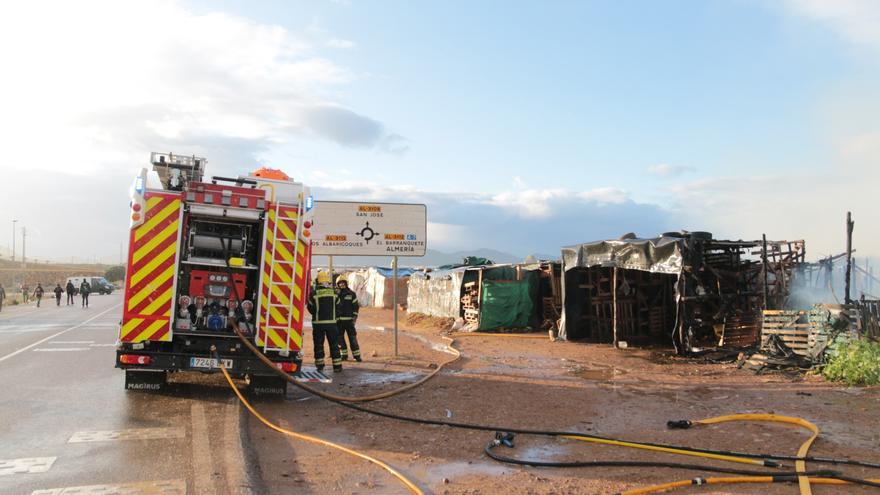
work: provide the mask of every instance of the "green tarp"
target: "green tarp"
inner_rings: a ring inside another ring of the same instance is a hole
[[[533,302],[530,293],[530,284],[529,280],[499,282],[484,279],[482,286],[481,312],[479,330],[488,330],[502,328],[520,328],[527,327],[533,310]]]

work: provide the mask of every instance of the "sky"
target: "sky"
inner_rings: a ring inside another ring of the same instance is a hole
[[[428,247],[445,251],[490,248],[518,255],[558,253],[561,246],[635,233],[646,238],[670,230],[705,230],[727,239],[805,239],[809,260],[844,251],[845,211],[852,210],[855,221],[854,245],[861,256],[880,256],[880,218],[876,198],[880,167],[880,2],[869,0],[787,0],[476,2],[171,0],[151,2],[81,0],[76,2],[4,2],[0,8],[0,143],[0,254],[8,255],[15,218],[18,254],[25,226],[29,259],[118,262],[127,237],[128,187],[153,150],[206,156],[209,175],[241,175],[266,164],[314,187],[316,199],[417,202],[428,204]]]

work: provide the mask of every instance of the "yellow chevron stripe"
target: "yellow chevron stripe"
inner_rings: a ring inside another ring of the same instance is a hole
[[[133,254],[132,259],[132,264],[136,264],[160,244],[170,237],[176,234],[179,227],[178,223],[176,222],[168,225]]]
[[[294,298],[294,299],[298,301],[302,298],[302,290],[300,286],[295,284],[293,292]]]
[[[143,301],[148,296],[152,294],[155,289],[159,287],[169,279],[172,277],[175,271],[175,266],[172,264],[145,287],[132,297],[129,301],[128,309],[130,311]],[[147,268],[144,269],[132,276],[132,286],[136,285],[135,277],[136,275],[138,281],[148,274],[152,274],[152,271],[147,271]],[[162,263],[160,261],[157,265]]]
[[[306,256],[305,255],[305,243],[304,243],[300,241],[297,245],[297,252],[300,257]]]
[[[140,342],[148,339],[160,329],[164,326],[169,324],[169,320],[157,320],[152,323],[135,338],[131,342]]]
[[[287,284],[291,283],[292,279],[283,266],[275,262],[273,271],[282,281],[282,282]]]
[[[299,348],[302,348],[302,335],[292,329],[291,330],[289,334],[294,345]]]
[[[141,318],[133,318],[126,322],[123,326],[121,332],[120,338],[121,338],[131,332],[135,328],[141,324],[145,320]]]
[[[133,287],[140,283],[142,279],[152,274],[156,269],[159,266],[170,259],[176,254],[177,246],[176,244],[171,244],[146,265],[132,275],[130,287]],[[169,268],[173,273],[174,268],[173,263]]]
[[[270,340],[275,346],[275,347],[284,349],[288,347],[285,341],[281,340],[280,336],[277,334],[276,330],[267,327],[267,334]]]
[[[170,204],[150,218],[151,219],[136,229],[134,237],[135,242],[139,241],[142,237],[151,231],[160,223],[166,219],[172,214],[179,211],[180,207],[180,200],[173,200]],[[161,201],[164,198],[149,198],[147,206],[147,213],[151,210],[154,205],[150,205],[150,201],[154,199]]]
[[[162,316],[170,316],[170,312],[171,308],[170,303],[172,296],[172,291],[170,287],[156,299],[147,306],[140,314],[147,315],[155,315],[158,309],[164,310]]]
[[[276,260],[289,261],[293,261],[293,256],[290,252],[286,247],[283,242],[279,242],[276,247],[276,249],[278,256],[275,257]]]
[[[282,219],[286,221],[294,221],[298,218],[298,214],[297,209],[291,208],[289,209],[282,209],[281,214]]]
[[[285,240],[289,240],[296,241],[295,226],[292,232],[290,228],[287,221],[280,221],[277,225],[279,231],[281,231]]]
[[[281,322],[273,326],[283,325],[287,325],[287,318],[283,316],[279,310],[275,307],[270,307],[270,314],[272,321]]]
[[[292,308],[292,313],[293,319],[296,323],[300,322],[300,309],[295,306],[293,307]]]
[[[303,271],[304,269],[302,264],[297,263],[295,268],[296,276],[299,279],[303,277]]]
[[[279,304],[286,306],[290,306],[291,304],[290,300],[287,295],[282,292],[278,286],[274,285],[271,288],[272,292],[276,297],[279,301]]]

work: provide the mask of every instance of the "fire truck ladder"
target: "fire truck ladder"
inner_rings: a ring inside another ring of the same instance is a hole
[[[302,209],[302,203],[296,206],[297,216],[295,222],[294,238],[287,237],[284,230],[278,228],[282,221],[290,221],[288,217],[282,217],[282,206],[280,202],[275,202],[274,209],[273,245],[269,276],[269,289],[268,302],[264,316],[266,324],[266,333],[264,341],[264,351],[286,351],[290,349],[291,334],[294,330],[294,312],[296,308],[294,292],[296,291],[296,269],[298,258],[297,244],[301,233],[300,213]],[[276,347],[270,337],[270,329],[283,330],[286,340],[284,348]],[[275,280],[275,266],[284,266],[289,267],[290,281]],[[283,246],[282,242],[292,247],[291,251],[292,259],[285,258],[280,252],[279,246]],[[303,293],[301,299],[307,296]],[[287,298],[287,303],[282,302]]]

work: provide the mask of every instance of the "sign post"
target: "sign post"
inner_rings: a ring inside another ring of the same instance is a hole
[[[425,255],[427,240],[427,222],[426,205],[420,204],[320,201],[316,201],[312,231],[312,255],[328,255],[332,277],[333,256],[391,256],[393,272],[394,350],[395,357],[399,355],[398,324],[398,257],[420,257]]]

